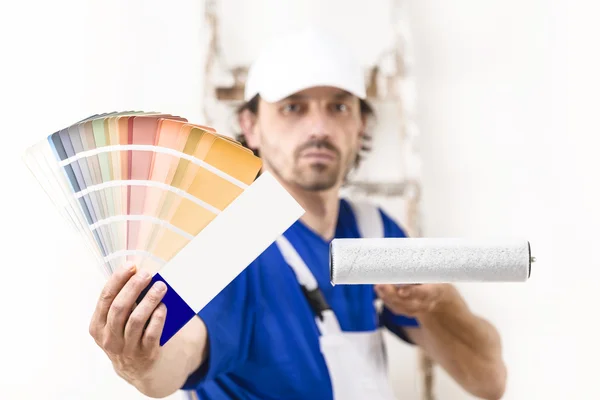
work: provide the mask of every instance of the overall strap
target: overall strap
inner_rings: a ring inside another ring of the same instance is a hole
[[[315,315],[315,320],[322,335],[341,332],[339,323],[334,313],[322,293],[314,276],[297,251],[285,236],[282,235],[277,238],[275,242],[287,264],[291,267],[302,289],[303,293]],[[383,223],[379,210],[376,206],[366,202],[354,202],[348,201],[352,209],[356,219],[359,231],[360,237],[384,237],[384,232]]]
[[[364,238],[381,238],[385,236],[383,221],[378,207],[375,205],[367,201],[351,201],[347,199],[347,200],[351,207],[355,216],[360,236]]]
[[[276,239],[276,243],[286,263],[291,267],[312,310],[315,315],[315,321],[319,330],[323,335],[342,332],[339,323],[333,311],[327,302],[318,285],[316,279],[308,267],[293,246],[285,236],[282,235]]]

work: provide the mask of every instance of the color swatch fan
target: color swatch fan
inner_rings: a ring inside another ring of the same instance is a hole
[[[169,288],[163,301],[167,307],[167,322],[161,340],[163,344],[305,212],[269,173],[260,174],[261,160],[235,140],[219,134],[212,128],[189,123],[186,119],[164,114],[140,112],[123,112],[92,116],[54,133],[28,149],[24,156],[25,163],[70,225],[81,234],[107,277],[120,265],[131,263],[153,274],[153,282],[163,280]]]

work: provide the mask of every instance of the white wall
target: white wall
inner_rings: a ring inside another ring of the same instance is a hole
[[[166,2],[154,0],[113,0],[93,1],[58,0],[51,2],[10,2],[2,7],[2,40],[8,47],[2,58],[1,88],[3,119],[9,123],[2,130],[4,144],[0,146],[3,188],[1,199],[4,216],[1,224],[4,277],[0,291],[2,318],[0,333],[0,399],[141,399],[145,398],[115,375],[107,358],[95,344],[87,331],[92,311],[104,282],[101,274],[95,270],[72,232],[67,228],[19,158],[25,148],[56,130],[94,113],[128,109],[156,110],[183,116],[195,121],[199,120],[200,106],[203,36],[203,5],[201,1],[183,0]]]
[[[598,341],[598,290],[600,279],[600,261],[594,255],[597,247],[600,199],[598,141],[598,55],[591,53],[587,39],[598,36],[597,22],[593,21],[594,11],[561,4],[538,1],[512,1],[493,2],[425,0],[411,2],[416,51],[423,164],[425,234],[433,236],[491,236],[514,235],[529,238],[536,260],[530,282],[525,284],[461,285],[473,309],[490,318],[500,328],[510,375],[505,399],[600,399],[600,389],[597,383],[600,348]],[[437,385],[440,399],[462,398],[452,383],[445,379]],[[569,21],[569,36],[563,27]]]
[[[595,382],[599,352],[595,319],[600,265],[594,254],[599,216],[597,99],[580,95],[597,81],[598,59],[591,65],[580,58],[595,45],[573,41],[568,49],[553,25],[571,20],[570,34],[583,33],[578,39],[599,37],[593,12],[581,10],[576,17],[543,0],[489,2],[425,0],[411,3],[417,66],[425,191],[424,216],[427,236],[524,235],[530,239],[538,260],[530,283],[515,285],[461,285],[473,309],[490,318],[501,329],[511,376],[506,399],[597,399],[600,394]],[[0,399],[69,399],[144,398],[115,376],[108,361],[86,333],[89,317],[103,282],[99,273],[84,267],[85,255],[26,170],[18,158],[23,148],[45,135],[91,113],[121,109],[151,109],[185,116],[195,122],[200,118],[203,33],[202,1],[83,1],[61,0],[55,2],[15,3],[3,5],[2,39],[9,51],[1,68],[4,136],[13,142],[0,147],[3,189],[0,199],[5,213],[2,225],[5,277],[0,293],[4,320],[0,334]],[[414,358],[404,346],[393,347],[394,370],[403,373],[397,393],[414,394]],[[435,386],[440,399],[463,399],[467,397],[442,373]],[[291,22],[311,17],[311,9],[296,3],[287,11]],[[348,34],[368,38],[369,28]],[[564,72],[569,72],[570,86],[566,87]],[[384,2],[371,3],[380,11]],[[569,55],[570,70],[564,70]],[[349,7],[361,9],[354,1]]]

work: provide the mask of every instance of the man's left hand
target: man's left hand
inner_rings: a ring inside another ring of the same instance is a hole
[[[383,285],[375,285],[375,290],[378,296],[391,311],[397,314],[402,314],[411,317],[416,317],[421,314],[431,312],[444,300],[447,288],[445,284],[420,284],[394,285],[387,284]]]

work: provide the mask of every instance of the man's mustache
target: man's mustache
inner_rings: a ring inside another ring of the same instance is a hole
[[[306,150],[313,149],[325,149],[329,150],[333,152],[338,156],[340,156],[340,152],[337,147],[336,147],[327,140],[319,139],[314,139],[299,147],[296,152],[297,156],[301,153]]]

